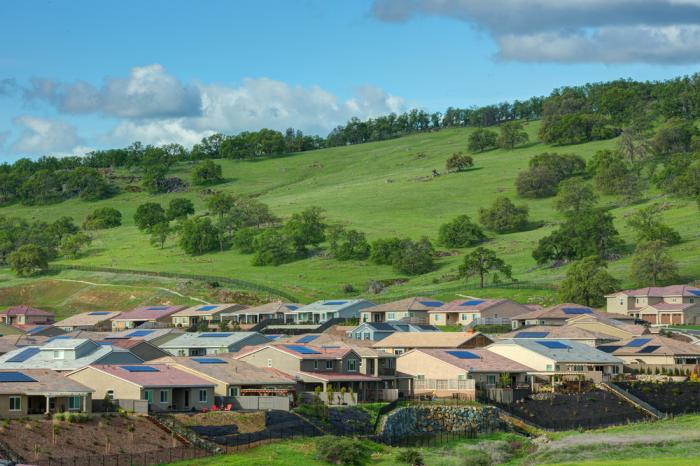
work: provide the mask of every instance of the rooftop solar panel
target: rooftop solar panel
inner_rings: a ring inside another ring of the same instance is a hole
[[[440,307],[445,303],[443,303],[439,301],[420,301],[420,303],[427,307]]]
[[[660,348],[660,346],[656,345],[649,345],[645,347],[640,349],[637,353],[642,354],[646,354],[651,353]]]
[[[480,304],[484,302],[484,300],[470,300],[462,303],[461,306],[475,306]]]
[[[297,352],[301,354],[321,354],[320,352],[308,347],[297,345],[285,345],[285,347],[293,351]]]
[[[50,342],[57,340],[64,340],[72,338],[68,336],[56,336],[47,340],[47,343]]]
[[[596,347],[599,351],[602,351],[606,353],[612,353],[620,347],[619,345],[601,345]]]
[[[110,312],[104,311],[95,311],[97,312],[92,312],[88,313],[88,315],[95,316],[103,315],[107,315],[111,313]]]
[[[26,361],[40,352],[40,349],[32,347],[33,348],[27,348],[22,351],[9,359],[5,362],[13,363]]]
[[[516,333],[515,338],[545,338],[548,334],[549,336],[549,332],[529,332],[523,331],[523,332]]]
[[[233,334],[230,332],[208,332],[206,333],[202,333],[197,336],[200,337],[215,337],[222,338],[231,336]]]
[[[146,336],[154,332],[154,330],[137,330],[125,335],[127,337],[141,337]]]
[[[347,301],[328,301],[323,304],[324,305],[329,305],[327,306],[334,305],[341,305],[347,303]]]
[[[159,369],[155,368],[156,367],[149,366],[143,365],[145,366],[121,366],[122,369],[127,371],[130,372],[160,372]]]
[[[26,332],[29,334],[32,334],[37,333],[51,326],[49,325],[40,325],[38,326],[33,328]]]
[[[0,372],[0,382],[4,383],[7,382],[36,382],[36,380],[20,372]]]
[[[565,314],[571,315],[590,314],[593,312],[592,309],[588,308],[580,308],[568,307],[562,309]]]
[[[460,359],[479,359],[481,358],[477,355],[471,352],[467,351],[447,351],[447,353],[451,355]]]
[[[95,343],[99,344],[97,345],[104,346],[109,346],[113,345],[113,342],[107,341],[100,341]]]
[[[640,347],[646,344],[651,341],[651,338],[638,338],[632,340],[625,345],[625,346],[630,347]]]
[[[299,306],[291,305],[286,305],[287,309],[291,310],[295,310],[299,309]]]
[[[194,357],[193,360],[201,364],[227,364],[227,362],[222,359],[218,358],[206,358]]]
[[[304,336],[296,341],[296,343],[308,343],[318,338],[318,336],[316,335],[306,335],[308,336]]]
[[[219,306],[212,305],[208,305],[206,306],[202,306],[197,309],[197,311],[210,311],[215,309]]]
[[[393,331],[396,329],[390,324],[381,322],[377,322],[375,323],[368,323],[368,325],[376,330],[383,331]]]
[[[282,335],[264,335],[268,338],[272,340],[276,340],[280,338],[281,338]]]
[[[690,293],[696,296],[700,296],[700,290],[689,290]]]
[[[544,340],[542,341],[537,341],[537,343],[550,349],[571,349],[571,346],[570,346],[559,341],[554,341]]]
[[[168,306],[152,306],[154,307],[149,307],[145,309],[147,310],[167,310],[168,308]]]

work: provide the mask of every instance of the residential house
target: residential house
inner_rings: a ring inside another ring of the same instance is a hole
[[[152,342],[141,339],[107,339],[96,342],[101,345],[109,345],[127,350],[145,362],[165,357],[170,354],[155,345]]]
[[[182,334],[175,338],[160,345],[161,349],[174,356],[200,356],[240,351],[241,347],[269,343],[270,339],[257,332],[189,332]]]
[[[579,328],[575,326],[563,325],[565,326],[533,326],[507,333],[498,335],[497,339],[510,339],[514,338],[521,339],[530,339],[559,340],[563,339],[575,341],[586,344],[594,348],[600,345],[603,345],[619,341],[619,339],[610,335],[597,332],[583,328]]]
[[[635,321],[627,319],[622,320],[605,316],[601,314],[592,313],[575,316],[567,320],[565,326],[568,327],[574,327],[613,337],[619,340],[624,340],[648,334],[649,330],[645,326],[633,323]]]
[[[116,332],[124,330],[133,329],[139,327],[145,323],[159,323],[165,325],[172,323],[172,314],[185,309],[185,306],[153,305],[151,306],[143,306],[121,314],[117,317],[112,319],[112,331]]]
[[[208,380],[215,384],[215,395],[225,397],[269,394],[280,394],[285,396],[293,392],[296,382],[291,376],[275,369],[256,366],[235,358],[239,355],[233,353],[219,354],[214,357],[183,357],[167,356],[154,362],[165,364]]]
[[[493,340],[484,334],[477,332],[423,332],[417,333],[397,332],[373,344],[372,347],[376,349],[381,349],[399,355],[417,348],[425,349],[436,348],[459,348],[466,349],[483,347],[493,343]]]
[[[569,340],[558,340],[519,338],[516,339],[499,340],[486,348],[488,350],[534,369],[530,374],[542,379],[552,381],[554,377],[560,377],[572,376],[576,378],[580,376],[598,382],[605,380],[610,376],[622,373],[623,361],[618,358],[583,343]]]
[[[667,325],[700,324],[700,288],[687,285],[674,285],[663,287],[650,287],[633,290],[620,291],[606,296],[608,313],[629,316],[643,320],[653,325]]]
[[[399,320],[416,324],[428,324],[428,311],[442,306],[445,303],[434,299],[422,297],[414,297],[369,307],[360,312],[360,322],[367,323],[379,323]]]
[[[121,314],[120,312],[98,311],[93,311],[74,315],[55,323],[54,326],[66,332],[71,332],[77,330],[100,331],[107,331],[112,328],[111,319],[117,317]]]
[[[48,415],[59,412],[91,412],[92,404],[92,389],[76,381],[70,379],[52,370],[40,369],[25,369],[21,370],[0,370],[0,418],[9,418],[22,417],[34,414],[44,414]]]
[[[532,311],[526,306],[509,300],[499,299],[498,300],[490,299],[486,300],[474,298],[465,299],[463,298],[445,304],[438,308],[429,310],[429,323],[433,325],[462,325],[466,326],[472,324],[505,324],[510,325],[511,319],[515,316]]]
[[[600,350],[605,351],[623,360],[626,366],[635,370],[649,370],[654,372],[664,370],[694,370],[700,362],[700,346],[675,339],[656,335],[646,335],[618,343],[599,347]]]
[[[253,364],[259,367],[265,367],[279,370],[293,377],[297,382],[297,393],[313,393],[318,387],[321,397],[324,401],[330,385],[335,392],[346,391],[346,395],[352,392],[352,396],[345,397],[349,402],[363,401],[370,398],[372,393],[383,387],[382,378],[363,374],[360,365],[362,358],[357,352],[350,348],[344,347],[322,347],[296,344],[268,344],[244,349],[234,358]]]
[[[66,332],[60,328],[57,327],[52,324],[43,324],[41,325],[33,325],[23,326],[23,330],[17,330],[21,333],[26,333],[27,335],[36,336],[53,337],[66,334]]]
[[[221,314],[246,308],[243,305],[231,303],[232,304],[206,304],[190,307],[171,314],[171,321],[174,326],[180,328],[188,328],[200,325],[203,321],[210,328],[218,326],[222,319]]]
[[[570,319],[584,315],[589,315],[596,314],[604,317],[615,318],[631,323],[635,322],[633,318],[617,315],[608,314],[599,310],[589,307],[571,303],[564,303],[555,306],[528,312],[516,316],[512,318],[512,329],[516,329],[529,326],[558,326],[565,325]]]
[[[294,322],[299,323],[311,323],[318,324],[323,323],[331,319],[340,318],[347,319],[354,318],[358,318],[362,310],[374,306],[374,303],[366,300],[321,300],[302,307],[294,311]]]
[[[37,337],[25,334],[20,334],[18,335],[8,335],[0,337],[0,355],[2,355],[20,348],[28,346],[41,346],[49,339],[45,337]]]
[[[143,328],[143,326],[148,324],[143,324],[140,328],[124,330],[107,334],[101,337],[102,339],[109,340],[117,339],[134,340],[143,340],[148,342],[155,346],[159,346],[185,333],[182,329],[175,328],[171,327],[167,328]]]
[[[93,389],[95,399],[101,399],[108,398],[112,400],[144,400],[148,402],[149,411],[161,412],[174,411],[197,411],[210,406],[214,403],[214,390],[215,384],[211,381],[166,364],[151,364],[147,365],[98,365],[88,366],[70,373],[67,377]]]
[[[261,305],[247,308],[225,313],[223,318],[242,324],[256,324],[264,320],[271,319],[278,320],[284,322],[288,322],[293,320],[294,312],[304,305],[296,303],[287,303],[280,301],[274,301]]]
[[[529,366],[522,364],[500,355],[482,348],[468,350],[458,349],[414,349],[398,357],[396,363],[397,371],[401,374],[409,375],[413,390],[416,394],[427,393],[433,393],[439,397],[451,397],[456,394],[469,399],[475,399],[477,388],[483,388],[495,386],[502,381],[503,374],[507,374],[509,384],[513,386],[527,384],[527,372],[533,370]]]
[[[54,321],[54,313],[30,307],[25,305],[11,307],[0,312],[0,321],[8,325],[18,326],[31,325],[52,324]]]
[[[142,364],[142,360],[128,350],[110,345],[102,345],[87,339],[76,339],[58,336],[48,340],[43,346],[29,346],[12,351],[0,356],[0,369],[49,369],[57,371],[72,371],[91,364]]]
[[[441,330],[434,326],[426,324],[417,324],[405,323],[401,321],[393,321],[391,322],[363,322],[348,332],[349,337],[356,340],[369,340],[378,341],[396,332],[438,332]]]

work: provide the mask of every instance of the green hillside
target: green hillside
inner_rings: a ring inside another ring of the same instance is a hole
[[[513,182],[519,171],[526,168],[530,156],[547,151],[578,154],[587,159],[600,149],[615,147],[615,140],[554,148],[539,142],[537,137],[538,121],[526,125],[532,143],[511,151],[497,150],[474,154],[475,168],[461,173],[445,174],[445,160],[454,152],[465,152],[470,128],[449,129],[413,135],[393,140],[326,149],[254,161],[220,160],[227,183],[216,186],[217,190],[253,195],[269,205],[276,215],[284,217],[310,206],[319,206],[325,209],[328,221],[349,225],[366,233],[369,240],[389,236],[437,239],[438,226],[464,212],[476,220],[478,209],[490,205],[496,197],[506,195],[519,204],[528,204],[531,220],[545,222],[543,227],[529,231],[503,235],[491,234],[487,247],[496,250],[513,268],[514,276],[533,288],[474,290],[474,284],[453,279],[464,252],[438,259],[436,271],[391,287],[386,297],[428,293],[451,299],[457,291],[485,296],[512,296],[524,301],[531,295],[551,295],[553,291],[537,288],[557,283],[565,273],[565,268],[538,267],[530,255],[538,239],[551,232],[562,218],[553,208],[553,199],[518,199]],[[174,196],[193,199],[198,213],[203,213],[205,196],[193,187],[192,192],[152,196],[145,193],[124,193],[104,201],[90,202],[73,199],[58,204],[36,207],[16,205],[0,209],[0,214],[49,221],[65,215],[72,216],[78,224],[95,208],[110,206],[122,211],[124,222],[120,228],[93,232],[94,240],[82,258],[70,261],[61,260],[57,263],[202,274],[237,278],[285,290],[302,301],[341,295],[342,285],[351,284],[358,290],[365,291],[367,280],[404,279],[389,266],[377,266],[367,262],[342,262],[320,256],[275,267],[256,267],[251,265],[251,257],[232,250],[191,257],[184,254],[171,239],[163,250],[150,246],[149,237],[134,226],[132,217],[138,205],[149,200],[166,205]],[[629,246],[634,246],[634,237],[623,221],[629,213],[652,202],[665,202],[664,221],[679,231],[684,241],[670,249],[685,280],[700,276],[700,219],[695,202],[668,197],[651,188],[644,200],[636,205],[621,206],[615,197],[602,197],[602,204],[615,207],[616,226]],[[610,264],[610,271],[626,285],[633,285],[628,278],[629,255]],[[189,181],[192,164],[180,164],[170,172]],[[443,175],[431,178],[432,169],[438,170]]]

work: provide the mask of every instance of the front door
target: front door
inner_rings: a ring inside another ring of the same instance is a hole
[[[184,390],[184,406],[185,408],[189,407],[189,402],[190,390]]]

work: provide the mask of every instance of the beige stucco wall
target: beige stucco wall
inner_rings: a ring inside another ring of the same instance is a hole
[[[259,367],[269,367],[279,370],[288,374],[293,374],[299,371],[301,366],[301,360],[291,355],[269,347],[241,357],[239,359]],[[268,365],[268,359],[270,359],[272,364],[271,366]]]
[[[139,386],[123,380],[91,367],[86,368],[66,376],[95,390],[93,394],[93,399],[103,399],[108,390],[113,390],[114,394],[114,399],[141,399],[141,392]]]
[[[623,339],[628,339],[633,337],[633,334],[624,330],[610,325],[604,324],[597,322],[578,322],[574,321],[567,324],[569,326],[578,328],[594,332],[598,332],[618,338]]]
[[[537,371],[553,371],[556,365],[555,361],[544,356],[516,345],[505,345],[493,344],[486,349],[517,362],[526,366],[531,367]],[[548,370],[547,365],[552,365]]]
[[[460,375],[467,377],[467,372],[463,369],[454,366],[424,353],[418,351],[414,351],[399,356],[396,360],[397,371],[401,373],[408,374],[414,376],[421,374],[427,379],[458,379]]]

